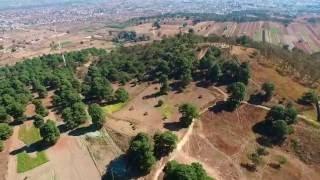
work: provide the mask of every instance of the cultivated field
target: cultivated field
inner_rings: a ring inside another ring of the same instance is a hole
[[[268,22],[262,21],[241,23],[231,22],[203,22],[193,25],[187,21],[187,26],[182,26],[185,21],[181,20],[180,25],[176,22],[171,24],[168,23],[162,24],[160,29],[153,28],[151,23],[143,24],[127,28],[129,30],[133,30],[138,33],[150,35],[153,39],[158,40],[164,37],[172,36],[180,32],[187,32],[190,28],[194,29],[195,33],[202,35],[207,36],[211,34],[223,35],[227,37],[241,36],[244,35],[248,36],[257,41],[263,41],[282,46],[283,45],[289,45],[289,48],[293,48],[295,47],[301,49],[306,52],[311,53],[315,52],[320,51],[320,24],[312,24],[304,20],[297,20],[287,26],[276,22]]]

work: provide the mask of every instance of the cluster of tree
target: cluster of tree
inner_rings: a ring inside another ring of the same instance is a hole
[[[300,80],[305,84],[312,85],[319,81],[320,77],[320,74],[318,70],[320,67],[320,60],[319,62],[320,53],[309,54],[298,49],[294,47],[291,51],[287,48],[265,42],[261,42],[255,41],[249,37],[245,36],[245,40],[240,42],[244,42],[245,46],[253,48],[258,49],[260,53],[268,59],[273,61],[273,63],[277,64],[277,68],[281,73],[286,74],[295,74],[299,73]],[[212,34],[205,39],[205,41],[210,42],[220,42],[230,44],[234,44],[234,45],[238,44],[240,39],[235,37],[225,37],[219,36]]]
[[[128,47],[121,47],[115,50],[111,51],[111,53],[96,64],[91,67],[86,78],[85,86],[83,89],[85,95],[100,96],[93,92],[99,92],[100,84],[104,84],[109,85],[108,81],[113,82],[119,82],[123,84],[134,79],[141,81],[152,80],[160,80],[159,77],[167,77],[168,80],[173,79],[181,81],[181,87],[188,85],[192,79],[192,74],[194,70],[193,64],[196,63],[195,48],[196,43],[202,39],[197,36],[189,34],[180,35],[181,34],[176,37],[166,39],[160,42],[155,42],[151,44]],[[91,90],[95,88],[98,90]]]
[[[118,43],[133,42],[146,41],[150,40],[150,37],[145,35],[136,35],[138,34],[134,31],[122,31],[117,34],[117,36],[111,41]]]
[[[295,123],[296,123],[298,113],[297,112],[293,107],[289,106],[285,107],[278,105],[271,108],[266,117],[266,121],[264,123],[264,129],[266,134],[271,137],[277,142],[281,142],[286,136],[287,135],[293,132],[293,130],[291,126],[289,126]]]
[[[168,162],[164,170],[165,175],[164,176],[164,180],[213,180],[213,178],[209,177],[206,172],[203,168],[201,164],[197,163],[192,163],[191,165],[181,164],[175,161],[171,161],[169,162]]]
[[[176,148],[176,144],[178,139],[176,135],[169,131],[155,134],[153,138],[154,142],[154,146],[151,140],[146,133],[140,133],[135,136],[130,143],[130,146],[127,153],[128,157],[128,161],[131,169],[135,172],[139,172],[140,174],[144,174],[149,173],[152,167],[156,163],[156,158],[160,159],[162,157],[167,155],[171,152]]]
[[[275,85],[274,84],[270,82],[267,82],[262,84],[261,89],[260,91],[256,93],[251,95],[249,101],[250,103],[255,104],[262,104],[263,102],[267,102],[271,100],[274,94],[275,89]]]

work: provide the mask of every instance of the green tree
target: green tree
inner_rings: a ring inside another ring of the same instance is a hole
[[[175,134],[170,131],[167,131],[163,133],[158,134],[160,133],[155,134],[153,140],[154,138],[154,153],[157,158],[162,158],[160,157],[165,156],[167,155],[175,149],[177,144],[178,138]]]
[[[0,123],[4,123],[8,122],[9,118],[9,117],[6,110],[3,106],[0,106]]]
[[[275,87],[273,83],[267,82],[262,85],[262,89],[264,92],[264,100],[267,101],[271,100],[272,97],[274,93]]]
[[[84,94],[87,99],[96,99],[100,101],[103,101],[108,102],[112,101],[113,95],[113,89],[110,82],[103,77],[102,76],[98,71],[93,69],[91,72],[89,72],[91,76],[89,77],[87,77],[87,82],[83,85],[82,89],[82,93]]]
[[[0,123],[0,140],[5,140],[7,139],[12,135],[13,131],[11,127],[6,123]]]
[[[36,128],[39,128],[44,125],[45,122],[43,117],[40,115],[35,115],[34,120],[34,122],[33,123]]]
[[[47,120],[47,121],[44,125],[40,127],[40,134],[45,144],[46,143],[48,145],[54,145],[58,140],[60,136],[60,132],[56,125],[54,121],[50,120]]]
[[[267,114],[266,119],[267,120],[272,121],[283,120],[288,124],[292,124],[296,122],[297,116],[298,114],[296,110],[292,107],[286,107],[286,108],[282,106],[276,105],[278,106],[273,106]]]
[[[85,109],[85,105],[82,103],[76,103],[71,107],[65,108],[62,113],[62,117],[64,121],[67,128],[72,129],[73,129],[79,126],[80,125],[85,123],[87,119],[87,115]]]
[[[105,121],[105,115],[101,107],[97,104],[93,104],[89,106],[88,110],[89,114],[91,117],[93,125],[94,125],[99,128],[101,128],[103,125]]]
[[[164,176],[164,180],[213,180],[213,178],[209,177],[206,172],[203,168],[201,164],[197,163],[192,163],[191,165],[181,164],[175,161],[171,161],[169,162],[168,162],[164,170],[165,175]]]
[[[122,102],[122,103],[126,102],[129,98],[129,95],[127,91],[123,88],[120,88],[116,90],[114,96],[116,101],[118,102]]]
[[[149,173],[153,165],[155,164],[156,160],[153,154],[153,147],[151,142],[150,139],[147,134],[143,133],[139,133],[131,140],[130,145],[130,146],[127,153],[131,167],[136,170],[143,174]]]
[[[241,82],[236,82],[229,86],[228,87],[228,92],[231,93],[231,94],[228,99],[226,103],[229,109],[233,111],[234,110],[240,105],[241,101],[243,101],[246,93],[246,86]]]
[[[182,104],[179,108],[179,111],[182,115],[180,119],[180,121],[184,127],[188,127],[192,122],[194,118],[198,117],[199,115],[197,108],[193,105],[188,103],[184,103],[186,104]]]

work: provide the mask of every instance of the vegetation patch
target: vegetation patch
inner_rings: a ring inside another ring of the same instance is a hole
[[[173,113],[174,110],[172,106],[166,103],[164,103],[160,108],[161,113],[165,119],[167,119],[171,117]]]
[[[108,114],[111,114],[120,110],[124,107],[126,103],[121,102],[119,103],[108,105],[103,107],[104,112]]]
[[[24,125],[21,126],[19,130],[19,139],[25,143],[27,145],[33,144],[34,143],[40,140],[41,140],[40,131],[35,127],[33,125],[28,127],[25,123]]]
[[[33,157],[29,155],[25,152],[19,153],[17,156],[18,165],[17,166],[17,171],[18,173],[22,173],[35,168],[49,161],[44,151],[40,151],[42,152],[37,152],[35,157]]]

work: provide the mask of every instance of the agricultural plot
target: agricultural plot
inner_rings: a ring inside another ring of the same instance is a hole
[[[248,22],[244,23],[224,22],[225,23],[217,22],[204,22],[200,23],[195,26],[196,33],[207,36],[211,34],[223,35],[228,37],[232,37],[245,35],[250,37],[257,41],[263,41],[274,44],[279,45],[287,45],[291,48],[295,47],[301,49],[306,52],[311,53],[315,52],[320,51],[320,24],[311,24],[307,22],[294,22],[286,26],[282,24],[274,22],[265,22],[259,21],[257,22]]]

